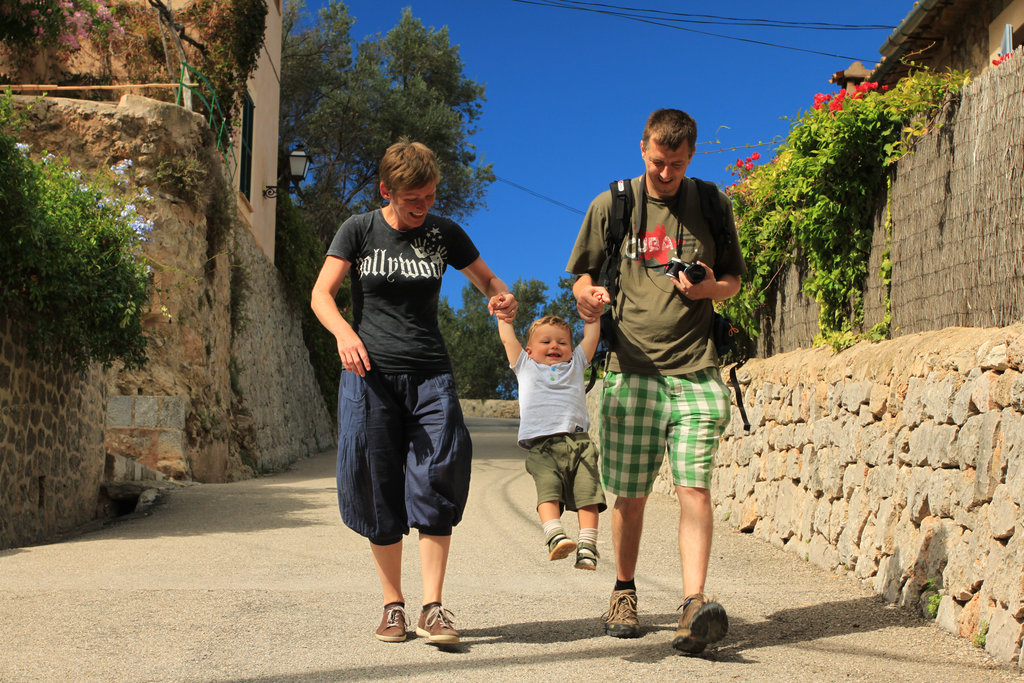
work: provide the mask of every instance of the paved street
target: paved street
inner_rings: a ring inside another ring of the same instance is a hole
[[[728,609],[731,630],[718,647],[697,658],[680,656],[669,646],[681,600],[675,534],[677,515],[675,500],[658,496],[650,501],[637,581],[644,636],[632,641],[605,637],[597,617],[605,610],[614,578],[608,512],[602,514],[599,547],[603,556],[597,572],[574,570],[571,561],[547,562],[534,510],[533,487],[515,443],[516,421],[470,419],[475,445],[474,476],[466,519],[455,531],[444,605],[454,612],[463,643],[445,651],[412,636],[406,643],[381,643],[372,637],[381,615],[379,588],[366,541],[341,525],[336,506],[333,452],[301,461],[286,473],[224,485],[196,485],[171,492],[148,514],[54,544],[0,552],[0,681],[277,681],[406,680],[543,681],[668,680],[1021,681],[1019,669],[993,664],[980,650],[904,610],[891,607],[855,580],[821,571],[793,555],[721,526],[716,532],[708,588]],[[405,592],[412,616],[418,613],[420,579],[415,543],[407,543]]]

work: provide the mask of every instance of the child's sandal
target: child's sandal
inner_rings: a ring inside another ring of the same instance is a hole
[[[599,554],[595,545],[587,542],[582,542],[578,544],[577,549],[575,568],[587,570],[596,570],[597,561]]]
[[[569,555],[577,548],[577,544],[570,539],[563,533],[559,532],[552,535],[547,541],[547,545],[549,552],[549,559],[551,561],[565,558]]]

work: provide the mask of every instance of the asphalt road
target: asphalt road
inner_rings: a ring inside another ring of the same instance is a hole
[[[404,643],[381,643],[372,636],[381,615],[380,591],[366,541],[343,526],[337,513],[331,452],[299,462],[289,472],[232,484],[192,486],[171,492],[147,514],[54,544],[0,551],[0,681],[226,681],[469,680],[473,681],[652,680],[992,681],[1021,681],[1020,669],[992,663],[982,651],[906,611],[889,606],[858,581],[828,573],[756,539],[722,528],[716,529],[708,587],[729,610],[730,634],[700,657],[684,657],[670,648],[681,597],[675,530],[678,512],[674,499],[657,495],[649,503],[637,582],[643,637],[621,641],[604,636],[600,622],[614,581],[608,512],[602,514],[599,547],[603,557],[596,572],[574,570],[571,561],[548,562],[533,508],[533,487],[515,443],[516,421],[471,418],[475,449],[473,482],[466,517],[454,535],[444,601],[462,634],[462,644],[443,650],[414,636]],[[406,545],[405,594],[413,615],[419,602],[419,564],[414,542]]]

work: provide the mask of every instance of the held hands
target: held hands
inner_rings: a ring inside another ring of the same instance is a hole
[[[696,300],[709,298],[713,298],[714,293],[717,283],[714,275],[714,271],[703,262],[697,261],[696,263],[704,268],[705,276],[703,280],[697,284],[694,284],[680,271],[677,277],[671,278],[674,285],[679,292],[691,300]]]
[[[578,312],[582,320],[586,323],[596,322],[600,317],[606,304],[610,303],[610,299],[606,288],[598,286],[590,286],[577,299],[577,306]]]
[[[365,376],[370,369],[369,357],[361,340],[354,331],[337,336],[337,347],[344,370],[352,372],[361,377]]]
[[[517,312],[517,303],[513,294],[509,292],[502,292],[490,298],[488,302],[488,310],[489,314],[494,315],[500,320],[511,323],[515,319]]]

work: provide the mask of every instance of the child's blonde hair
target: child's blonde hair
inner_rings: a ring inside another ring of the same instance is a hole
[[[539,327],[545,325],[551,325],[568,331],[570,335],[570,343],[572,335],[571,326],[563,318],[556,316],[550,315],[539,318],[532,322],[527,331],[527,346],[534,334]]]

